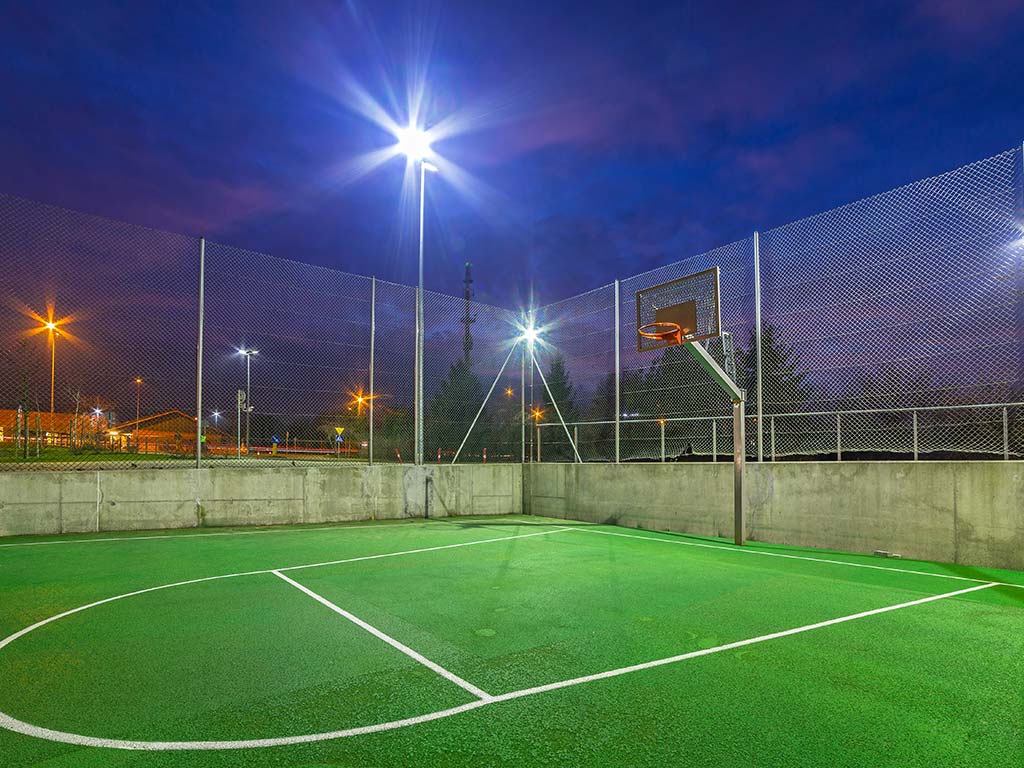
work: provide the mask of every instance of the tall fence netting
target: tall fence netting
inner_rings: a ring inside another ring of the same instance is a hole
[[[461,296],[424,293],[424,460],[429,463],[515,461],[622,461],[725,460],[733,451],[729,400],[683,347],[637,353],[635,297],[638,290],[713,267],[720,268],[722,329],[730,335],[703,343],[720,365],[732,365],[747,396],[746,455],[764,460],[886,458],[1024,458],[1024,183],[1020,148],[844,206],[541,307],[506,309]],[[112,221],[0,194],[0,263],[5,267],[0,306],[0,470],[181,465],[201,459],[211,466],[276,462],[311,464],[414,461],[415,288],[206,241],[204,250],[201,412],[197,411],[200,239]],[[543,332],[531,355],[519,338],[531,319]]]

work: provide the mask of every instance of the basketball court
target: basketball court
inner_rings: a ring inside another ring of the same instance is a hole
[[[1021,574],[756,545],[531,517],[504,517],[144,535],[108,535],[20,540],[3,544],[0,668],[0,748],[7,765],[448,764],[627,764],[632,754],[647,761],[693,765],[802,764],[969,765],[1013,765],[1021,753],[1020,700],[1024,653],[1024,578]]]

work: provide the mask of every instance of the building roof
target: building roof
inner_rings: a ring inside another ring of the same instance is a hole
[[[196,418],[182,411],[174,409],[116,425],[115,429],[119,432],[127,432],[147,430],[165,432],[186,432],[193,433],[195,426]],[[206,434],[221,434],[226,435],[227,433],[217,427],[207,426],[205,430]]]

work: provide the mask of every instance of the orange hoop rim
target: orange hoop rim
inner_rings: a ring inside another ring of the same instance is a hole
[[[673,340],[677,343],[681,343],[682,339],[681,327],[678,323],[672,322],[664,322],[660,321],[646,324],[638,328],[638,334],[645,338],[661,341]],[[660,327],[662,330],[652,330]]]

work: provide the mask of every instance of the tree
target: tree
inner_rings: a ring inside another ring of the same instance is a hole
[[[778,333],[774,326],[769,324],[762,327],[761,336],[761,357],[762,379],[764,386],[763,404],[766,413],[787,413],[805,410],[807,405],[815,397],[815,388],[807,380],[808,372],[804,369],[796,351],[778,338]],[[737,348],[737,365],[746,390],[748,403],[757,403],[756,348],[756,332],[751,329],[746,352]],[[756,409],[748,408],[748,413],[756,413]]]
[[[463,357],[451,366],[448,376],[441,384],[426,410],[424,418],[424,460],[427,461],[440,450],[443,456],[452,457],[463,439],[483,401],[485,391]],[[466,458],[480,455],[487,444],[489,425],[486,412],[477,424],[463,451]]]
[[[574,456],[558,418],[559,412],[571,435],[574,423],[580,420],[574,387],[569,376],[563,355],[558,354],[553,359],[546,377],[547,387],[542,387],[540,399],[544,421],[559,424],[541,431],[544,442],[542,453],[555,460],[574,460]]]

